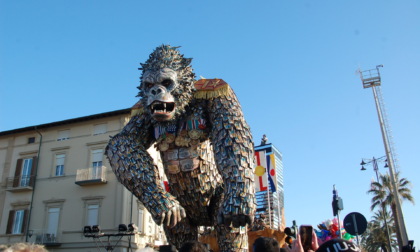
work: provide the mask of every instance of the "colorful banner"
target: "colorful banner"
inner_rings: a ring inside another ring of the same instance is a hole
[[[276,171],[275,158],[274,153],[271,154],[266,156],[267,160],[267,168],[269,177],[268,177],[272,192],[276,192],[276,187],[277,183],[276,178]]]
[[[276,173],[275,158],[274,153],[267,155],[264,149],[260,151],[255,151],[256,166],[254,170],[255,178],[256,192],[262,191],[266,191],[268,187],[268,182],[270,185],[272,192],[276,192]]]
[[[255,151],[256,166],[254,170],[255,178],[255,191],[257,192],[262,191],[266,191],[267,189],[267,162],[265,149],[261,151]]]

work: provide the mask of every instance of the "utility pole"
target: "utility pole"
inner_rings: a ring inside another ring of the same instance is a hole
[[[384,120],[384,114],[382,100],[378,98],[378,94],[382,96],[380,91],[381,79],[379,69],[379,67],[383,67],[383,65],[379,65],[374,69],[363,71],[359,71],[362,82],[364,88],[372,88],[378,116],[380,126],[384,145],[388,164],[391,181],[393,188],[393,192],[395,200],[396,210],[396,216],[394,216],[397,225],[400,232],[403,245],[400,249],[401,252],[404,247],[409,245],[408,238],[405,225],[399,196],[398,189],[395,179],[395,162],[393,154],[391,148],[389,140],[390,136],[388,124]]]

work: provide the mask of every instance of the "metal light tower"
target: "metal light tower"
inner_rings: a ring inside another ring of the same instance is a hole
[[[400,252],[405,246],[409,245],[408,238],[404,221],[398,189],[395,179],[395,161],[390,142],[390,136],[389,127],[384,120],[384,114],[382,100],[378,98],[378,94],[382,97],[380,90],[381,80],[379,71],[379,67],[383,67],[383,65],[377,65],[375,69],[368,70],[364,71],[359,71],[361,79],[363,84],[363,88],[372,88],[375,102],[382,135],[384,145],[388,164],[391,181],[393,188],[393,192],[395,200],[396,208],[396,216],[394,216],[397,225],[400,232],[403,245],[404,246],[400,248]]]

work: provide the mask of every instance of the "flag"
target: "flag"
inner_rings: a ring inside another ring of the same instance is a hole
[[[256,192],[262,191],[266,191],[267,189],[267,162],[265,149],[261,151],[255,151],[255,154],[256,166],[254,170],[255,180],[255,188]]]
[[[271,188],[271,192],[276,192],[276,183],[277,185],[276,176],[276,171],[275,158],[274,153],[269,154],[271,155],[266,155],[266,160],[267,158],[266,164],[267,162],[268,178]]]

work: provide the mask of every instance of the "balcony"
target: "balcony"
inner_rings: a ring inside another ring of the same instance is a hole
[[[80,186],[89,185],[107,184],[106,175],[107,170],[105,166],[100,166],[102,167],[97,167],[85,169],[79,169],[77,170],[76,179],[75,183]]]
[[[35,236],[31,238],[30,239],[32,243],[34,238],[35,238],[35,243],[44,245],[46,247],[54,247],[61,246],[60,240],[60,236],[58,234],[50,233],[40,230],[39,231],[35,230],[32,232],[34,233],[29,235],[31,236]]]
[[[15,192],[32,191],[33,189],[34,182],[35,178],[33,175],[20,175],[22,176],[9,177],[7,180],[6,190],[8,191]]]

